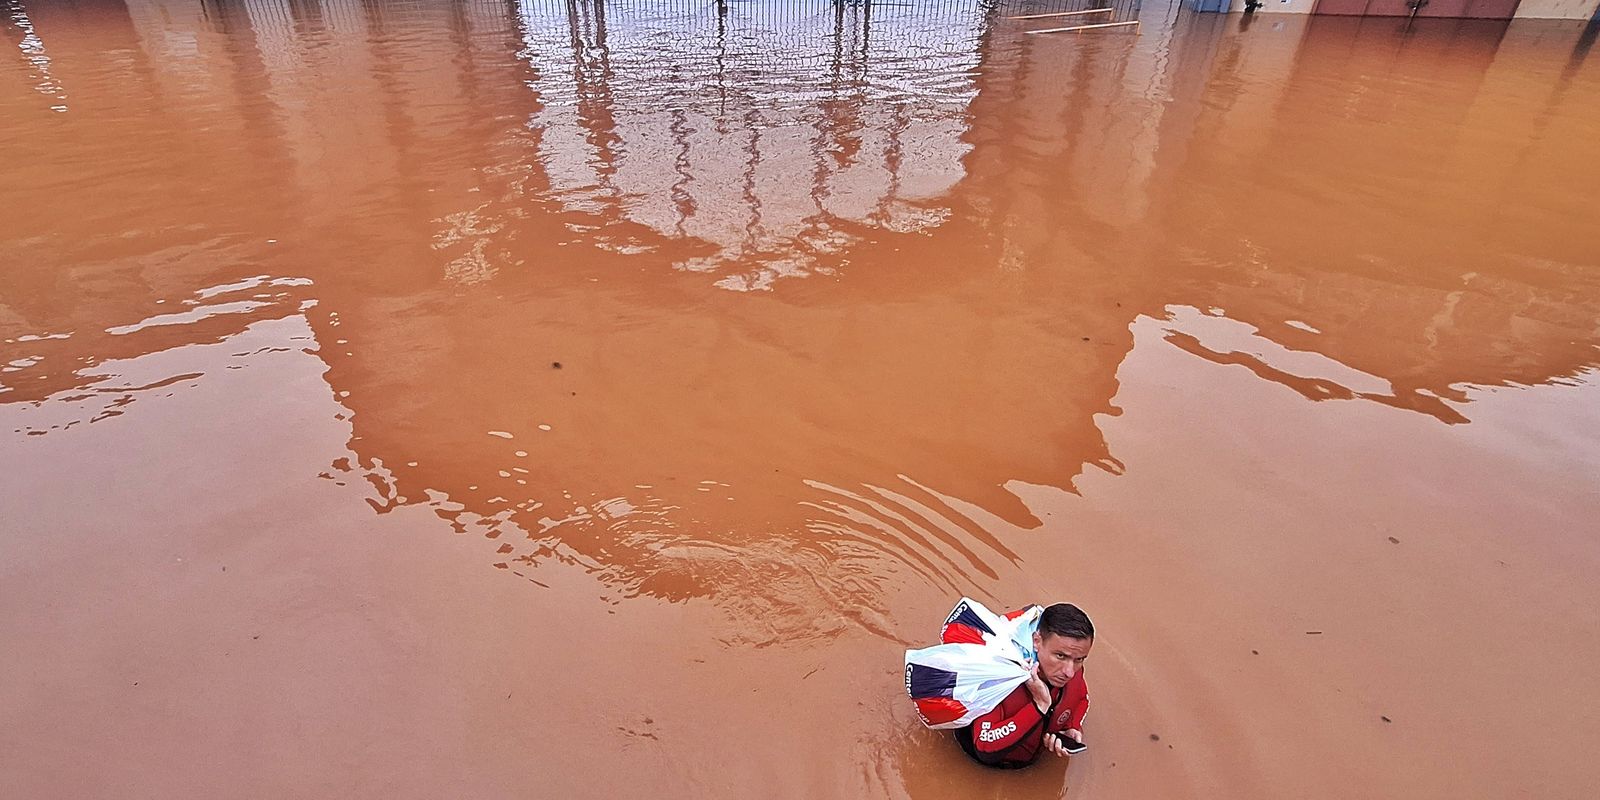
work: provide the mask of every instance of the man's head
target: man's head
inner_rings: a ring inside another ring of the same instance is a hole
[[[1093,644],[1094,628],[1086,614],[1073,604],[1058,603],[1050,606],[1042,613],[1033,641],[1038,658],[1040,676],[1049,684],[1056,687],[1064,686],[1082,667]]]

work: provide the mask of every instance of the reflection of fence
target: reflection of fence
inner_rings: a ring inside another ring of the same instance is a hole
[[[734,289],[765,288],[778,279],[835,269],[844,249],[870,228],[910,231],[938,224],[945,210],[920,204],[941,196],[962,175],[966,107],[976,91],[973,79],[992,8],[970,0],[891,6],[804,0],[798,2],[680,3],[523,0],[518,21],[539,107],[529,124],[540,131],[537,155],[552,195],[571,211],[595,214],[589,239],[598,246],[632,249],[648,245],[637,233],[695,241],[701,254],[677,264],[680,269],[716,275],[716,285]]]
[[[550,27],[567,26],[579,51],[609,47],[613,58],[619,49],[645,48],[657,59],[693,59],[707,55],[736,62],[742,69],[817,70],[842,60],[876,57],[880,59],[947,55],[953,50],[973,53],[989,7],[975,0],[933,0],[929,2],[884,4],[825,0],[783,0],[735,2],[704,0],[655,2],[651,0],[521,0],[519,13],[535,35],[548,35]],[[794,77],[808,77],[800,71]]]
[[[517,4],[524,14],[548,19],[565,15],[578,30],[626,21],[670,22],[673,28],[748,44],[775,59],[789,58],[817,43],[814,33],[827,30],[836,40],[855,33],[861,40],[877,38],[888,48],[941,49],[948,45],[950,33],[1017,14],[1040,13],[1106,7],[1116,19],[1137,19],[1143,0],[910,0],[906,2],[871,2],[867,0],[604,0],[522,0]],[[818,61],[826,57],[823,52],[810,56]],[[769,51],[760,49],[762,43],[774,45]]]
[[[515,3],[508,0],[457,0],[451,4],[426,0],[281,0],[201,0],[199,6],[214,26],[225,26],[235,13],[242,14],[259,33],[276,37],[312,33],[323,27],[338,29],[342,32],[418,20],[445,18],[455,20],[473,28],[508,31],[515,14]],[[131,5],[142,0],[127,0]]]
[[[625,26],[645,24],[738,50],[747,63],[754,59],[773,64],[822,66],[837,53],[862,57],[874,52],[908,54],[947,51],[954,44],[973,50],[989,25],[1013,15],[1108,7],[1116,19],[1138,19],[1142,0],[905,0],[898,2],[872,2],[868,0],[457,0],[448,4],[423,0],[201,0],[201,8],[225,17],[230,11],[243,11],[253,25],[277,33],[303,33],[321,26],[368,26],[444,17],[475,30],[506,30],[518,20],[566,30],[575,48],[605,47],[610,33]]]

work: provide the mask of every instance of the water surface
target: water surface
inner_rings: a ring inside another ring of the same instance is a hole
[[[1600,74],[1581,24],[1192,15],[1160,4],[1117,6],[1142,32],[1032,37],[1009,14],[1073,5],[722,3],[5,2],[0,81],[0,579],[2,778],[21,796],[870,796],[1587,797],[1598,783],[1592,685],[1600,499]],[[961,594],[1003,607],[1065,598],[1083,604],[1099,624],[1089,754],[1013,776],[980,772],[939,736],[919,730],[899,687],[901,649],[923,645]]]

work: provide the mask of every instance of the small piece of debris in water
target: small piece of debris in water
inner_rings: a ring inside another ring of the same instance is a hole
[[[1152,733],[1149,737],[1151,741],[1160,741],[1160,736],[1156,733]]]
[[[1389,536],[1388,541],[1394,544],[1400,543],[1400,541],[1397,537]]]
[[[1380,716],[1381,720],[1386,723],[1392,723],[1392,719],[1386,716]]]
[[[1315,631],[1306,631],[1306,635],[1321,635],[1323,632],[1319,630]]]
[[[555,361],[550,365],[555,369],[561,369],[562,365],[560,361]]]

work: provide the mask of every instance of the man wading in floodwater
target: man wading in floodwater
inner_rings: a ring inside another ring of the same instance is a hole
[[[1062,757],[1069,754],[1055,734],[1062,734],[1078,743],[1083,740],[1081,727],[1089,705],[1083,666],[1093,643],[1094,629],[1088,617],[1074,605],[1061,603],[1049,606],[1042,612],[1032,643],[1039,659],[1031,677],[1003,700],[999,706],[953,733],[964,751],[981,764],[999,768],[1018,768],[1030,765],[1046,750]]]

